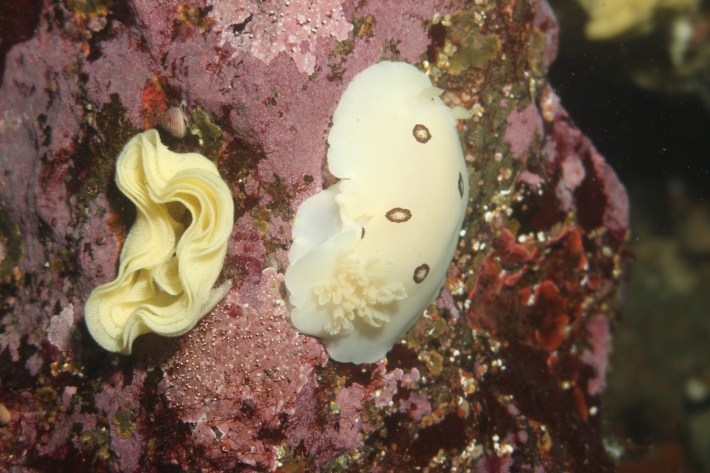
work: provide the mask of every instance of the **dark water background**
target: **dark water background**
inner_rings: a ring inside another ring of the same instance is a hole
[[[614,349],[603,406],[607,450],[620,461],[620,472],[710,472],[710,62],[710,45],[707,40],[702,48],[705,54],[695,74],[679,78],[668,56],[669,30],[661,27],[644,34],[591,43],[583,36],[585,15],[574,1],[552,1],[561,23],[560,54],[551,71],[550,80],[572,117],[599,149],[627,187],[631,203],[631,247],[635,259],[630,268],[623,308],[614,328]],[[708,2],[704,2],[704,22],[710,22]]]

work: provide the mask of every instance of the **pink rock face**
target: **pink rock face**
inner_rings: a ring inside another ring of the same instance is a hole
[[[411,471],[414,467],[431,471],[613,471],[600,437],[598,413],[612,339],[609,328],[625,263],[624,242],[628,228],[628,205],[622,184],[544,84],[557,47],[557,24],[546,2],[466,2],[434,0],[161,1],[133,0],[126,2],[46,2],[27,12],[40,23],[33,34],[7,50],[0,94],[0,291],[4,299],[0,311],[0,400],[12,417],[0,431],[0,469],[95,471]],[[358,366],[332,362],[318,340],[299,333],[290,325],[283,278],[290,241],[290,224],[300,203],[333,181],[325,166],[330,119],[344,90],[357,72],[382,59],[407,61],[428,72],[448,103],[472,109],[475,118],[459,122],[472,192],[464,232],[440,297],[401,342],[380,363]],[[228,295],[194,330],[179,338],[139,337],[130,358],[107,353],[94,344],[83,323],[83,306],[92,288],[114,278],[120,249],[136,212],[113,184],[114,160],[131,135],[157,124],[161,113],[184,101],[191,128],[181,141],[163,133],[162,139],[173,151],[199,151],[217,164],[235,199],[235,222],[221,279],[233,283]]]
[[[285,304],[279,291],[284,277],[272,268],[266,268],[258,279],[241,284],[238,291],[230,292],[209,318],[195,330],[187,335],[185,341],[161,367],[166,375],[162,386],[169,405],[183,421],[194,425],[192,441],[206,449],[207,456],[223,465],[231,458],[229,468],[244,465],[270,470],[275,468],[276,448],[268,433],[284,430],[287,417],[292,416],[300,409],[299,395],[313,378],[314,369],[325,364],[328,358],[316,340],[300,335],[291,328]],[[348,449],[356,447],[346,441],[343,446],[334,441],[333,448]],[[356,438],[357,431],[350,436]]]
[[[283,2],[274,0],[264,2],[256,1],[243,2],[236,6],[227,2],[211,1],[212,13],[215,19],[215,29],[220,35],[222,44],[228,44],[234,48],[234,57],[250,55],[259,59],[268,65],[281,53],[291,58],[301,73],[312,74],[316,66],[316,53],[319,40],[323,41],[331,37],[339,41],[347,40],[352,29],[352,24],[345,19],[342,2],[337,0],[296,0]],[[235,35],[235,30],[241,30],[241,34]]]
[[[530,104],[524,109],[520,111],[515,110],[510,113],[507,119],[508,125],[504,136],[506,141],[510,147],[511,154],[515,157],[520,159],[525,158],[525,153],[530,147],[534,138],[542,136],[542,120],[538,111],[534,104]]]

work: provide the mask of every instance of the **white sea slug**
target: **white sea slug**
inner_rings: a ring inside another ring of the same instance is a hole
[[[293,239],[285,280],[289,295],[291,321],[300,332],[322,338],[332,360],[366,364],[381,359],[416,321],[440,291],[456,246],[469,195],[468,176],[456,127],[458,118],[468,117],[464,111],[449,109],[439,97],[443,90],[433,87],[428,77],[414,66],[400,62],[380,62],[359,73],[347,87],[334,114],[329,137],[328,166],[339,182],[306,200],[298,209],[292,231]]]

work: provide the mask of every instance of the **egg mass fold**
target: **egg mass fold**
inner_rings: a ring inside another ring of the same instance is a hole
[[[178,336],[188,331],[221,300],[231,285],[227,283],[214,287],[222,267],[233,222],[233,201],[228,187],[211,161],[197,153],[174,153],[162,144],[156,130],[148,130],[133,137],[125,146],[116,162],[116,185],[136,206],[136,219],[126,238],[121,253],[117,278],[94,289],[85,305],[85,320],[90,333],[100,346],[110,351],[129,354],[136,337],[151,331],[166,336]]]

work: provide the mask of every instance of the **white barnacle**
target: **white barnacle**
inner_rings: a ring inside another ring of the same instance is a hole
[[[384,61],[372,66],[358,74],[347,87],[334,114],[329,137],[328,163],[330,172],[341,180],[308,199],[299,207],[292,230],[293,240],[285,280],[289,295],[291,321],[301,332],[322,338],[331,358],[342,362],[365,363],[380,360],[416,321],[439,293],[456,246],[469,195],[468,175],[456,128],[457,120],[465,115],[446,106],[439,97],[442,91],[432,86],[428,77],[410,64]]]

